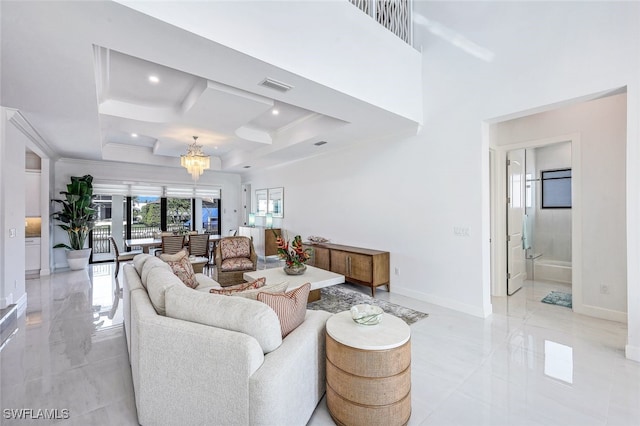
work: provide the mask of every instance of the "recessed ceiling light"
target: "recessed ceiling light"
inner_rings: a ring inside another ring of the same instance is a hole
[[[328,141],[320,141],[313,144],[316,146],[320,146],[328,143],[326,142]]]
[[[275,108],[273,110],[272,108],[272,113],[273,115],[277,115],[279,114],[279,110]]]
[[[136,133],[131,133],[131,137],[136,138],[138,137],[138,134]]]
[[[215,151],[216,150],[218,149],[218,146],[215,146],[213,147]]]
[[[155,84],[159,83],[160,80],[158,76],[154,75],[150,75],[148,78],[149,82],[153,84]]]

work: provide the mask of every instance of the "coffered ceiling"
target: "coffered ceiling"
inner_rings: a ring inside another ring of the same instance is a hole
[[[20,110],[61,157],[92,159],[179,167],[179,158],[196,135],[205,153],[212,156],[212,169],[242,173],[247,167],[266,167],[315,155],[404,130],[415,131],[416,123],[274,66],[112,2],[18,2],[4,1],[0,3],[2,19],[2,105]],[[270,79],[290,90],[280,90],[261,83]],[[318,146],[319,141],[329,142]]]

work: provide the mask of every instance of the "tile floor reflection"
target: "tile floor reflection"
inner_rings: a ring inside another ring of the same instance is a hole
[[[541,299],[551,290],[570,291],[565,285],[528,281],[523,289],[510,298],[494,298],[493,303],[494,316],[481,319],[381,290],[375,296],[428,313],[429,317],[412,325],[412,415],[408,425],[640,425],[640,364],[625,359],[626,325],[574,314],[570,309],[541,303]],[[28,307],[19,320],[20,331],[0,354],[0,400],[2,425],[56,424],[75,425],[136,425],[137,420],[130,369],[123,330],[121,306],[113,296],[119,292],[111,264],[92,265],[87,271],[66,272],[27,281]],[[69,419],[45,420],[18,420],[6,418],[6,409],[58,410],[59,417],[68,409]],[[333,424],[323,399],[308,424],[315,426]],[[366,294],[367,288],[353,286]]]

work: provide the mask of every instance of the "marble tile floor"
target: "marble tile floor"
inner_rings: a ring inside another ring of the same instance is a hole
[[[375,296],[430,314],[427,318],[412,325],[412,415],[408,425],[640,425],[640,364],[625,359],[626,325],[574,314],[569,308],[544,304],[539,301],[552,290],[571,292],[567,285],[527,281],[524,288],[510,298],[493,298],[494,315],[484,320],[396,294],[378,290]],[[137,421],[130,370],[123,331],[121,307],[113,297],[118,288],[113,278],[113,264],[101,264],[79,272],[64,272],[27,281],[28,305],[19,322],[20,330],[0,354],[0,401],[2,425],[56,424],[75,425],[136,425]],[[57,409],[58,420],[13,420],[8,409]],[[333,425],[323,398],[310,420],[309,426]],[[353,286],[366,294],[366,287]]]

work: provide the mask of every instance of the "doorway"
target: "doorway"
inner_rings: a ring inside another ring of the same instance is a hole
[[[535,183],[540,171],[533,166],[535,153],[541,153],[553,159],[553,153],[561,148],[570,152],[568,167],[571,171],[571,220],[564,225],[571,227],[567,231],[569,238],[570,255],[573,272],[571,276],[571,291],[574,297],[574,309],[581,304],[581,284],[580,267],[582,260],[582,235],[580,230],[582,207],[580,192],[582,187],[580,134],[576,133],[496,147],[494,151],[495,161],[494,199],[492,216],[495,227],[495,259],[494,267],[496,271],[492,285],[492,295],[503,296],[514,294],[519,287],[517,281],[509,286],[509,256],[519,256],[515,271],[522,273],[521,279],[537,279],[534,273],[540,269],[536,267],[538,247],[548,247],[542,242],[536,243],[535,231],[536,225],[534,206],[539,210],[542,194],[541,183]],[[508,186],[510,179],[517,179],[519,188],[516,192],[521,198],[520,220],[512,231],[508,231],[508,215],[513,214],[512,222],[518,218],[513,207],[505,208],[510,203]],[[509,177],[507,158],[519,152],[517,161],[524,164],[521,178]],[[509,245],[508,235],[517,233],[519,228],[521,234],[516,237],[516,243]],[[546,161],[541,164],[546,168],[553,164]]]
[[[524,280],[544,282],[549,283],[556,290],[571,294],[572,274],[572,203],[574,189],[572,175],[572,141],[563,141],[507,151],[507,185],[508,191],[507,206],[507,295],[512,295],[522,287]]]

